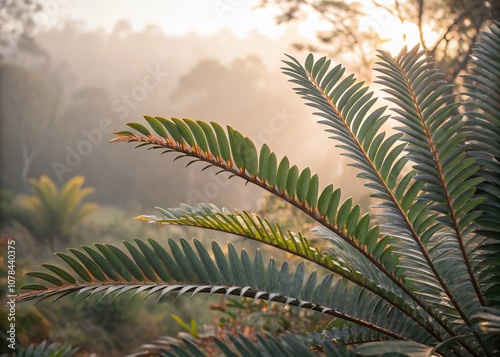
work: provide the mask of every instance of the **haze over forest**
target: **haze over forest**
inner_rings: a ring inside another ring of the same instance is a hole
[[[244,183],[236,179],[228,184],[225,179],[201,173],[201,166],[194,165],[185,170],[186,160],[172,162],[172,158],[119,144],[108,145],[113,131],[124,130],[128,121],[143,121],[142,115],[188,118],[227,124],[254,139],[259,146],[265,142],[280,155],[288,155],[300,167],[310,166],[324,181],[322,185],[341,178],[346,162],[334,149],[333,143],[311,115],[279,69],[286,53],[302,59],[306,53],[294,51],[291,43],[308,41],[299,36],[294,26],[290,26],[282,37],[273,39],[253,31],[243,40],[227,29],[205,37],[193,32],[177,36],[164,34],[158,25],[152,24],[135,31],[127,20],[119,20],[109,32],[86,27],[84,23],[67,20],[57,26],[38,33],[33,44],[16,52],[12,62],[6,61],[1,65],[3,102],[1,107],[2,139],[2,188],[18,193],[27,191],[26,178],[47,175],[60,184],[76,175],[85,175],[87,184],[97,189],[91,200],[103,204],[133,206],[138,204],[147,209],[157,206],[175,206],[180,202],[191,203],[210,200],[222,207],[254,207],[261,193],[253,188],[242,190]],[[345,192],[346,196],[359,189],[351,184]],[[33,155],[32,163],[26,167],[26,157]]]

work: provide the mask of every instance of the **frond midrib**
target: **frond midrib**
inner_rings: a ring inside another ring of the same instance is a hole
[[[105,290],[112,287],[132,287],[126,292],[130,292],[137,288],[141,288],[141,293],[146,292],[151,289],[155,289],[154,294],[165,288],[172,288],[167,293],[183,291],[177,295],[176,301],[182,294],[193,292],[192,296],[196,293],[225,294],[225,296],[231,295],[235,296],[265,300],[269,302],[275,302],[302,308],[315,311],[351,322],[360,325],[398,340],[409,340],[409,338],[403,336],[393,331],[356,317],[319,304],[290,297],[268,291],[259,290],[255,290],[250,287],[229,286],[223,285],[217,285],[206,283],[198,283],[176,282],[168,283],[164,282],[153,284],[149,282],[134,281],[130,282],[116,282],[101,282],[93,284],[77,284],[65,285],[61,287],[48,289],[35,293],[29,293],[18,295],[15,299],[16,303],[20,303],[37,299],[42,299],[36,303],[51,297],[57,296],[56,300],[63,296],[75,293],[79,293],[85,290],[82,294],[81,300],[85,300],[93,296],[98,297],[99,292],[105,294]],[[164,296],[162,294],[159,299]]]

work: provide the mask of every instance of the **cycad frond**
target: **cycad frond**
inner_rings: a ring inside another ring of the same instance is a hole
[[[361,295],[361,291],[346,290],[340,280],[332,286],[333,278],[332,274],[325,276],[319,284],[316,271],[306,277],[303,261],[293,273],[285,261],[279,269],[273,258],[265,266],[262,254],[259,249],[252,260],[244,249],[239,255],[235,247],[229,243],[227,258],[216,241],[211,242],[214,259],[197,239],[193,241],[198,254],[186,240],[180,238],[181,248],[172,238],[168,242],[171,250],[170,254],[154,240],[148,239],[150,246],[140,240],[135,240],[136,246],[126,241],[123,242],[130,256],[111,244],[95,244],[95,248],[82,246],[83,250],[70,249],[71,254],[57,253],[72,269],[73,273],[56,266],[44,266],[49,272],[39,271],[26,274],[53,285],[49,287],[39,284],[30,284],[24,287],[33,291],[18,296],[16,301],[21,302],[37,299],[44,299],[54,296],[58,298],[76,292],[80,301],[96,295],[102,300],[109,297],[112,301],[124,293],[135,291],[134,296],[142,292],[147,292],[146,297],[155,294],[159,295],[158,300],[170,292],[177,292],[177,298],[188,293],[192,296],[199,293],[231,295],[260,299],[313,310],[364,326],[396,339],[408,339],[404,335],[396,334],[384,327],[371,322],[370,318],[388,326],[407,319],[405,333],[411,335],[414,322],[400,314],[398,319],[393,318],[390,307],[385,309],[381,299],[374,295],[372,302],[381,309],[370,310],[373,315],[363,314],[368,320],[363,320],[360,314],[350,315],[344,311],[356,311],[357,301],[352,297]]]
[[[385,123],[389,116],[384,114],[385,106],[372,110],[376,102],[372,92],[367,93],[367,87],[363,87],[363,82],[357,82],[353,75],[341,80],[345,70],[344,66],[338,65],[330,69],[330,62],[323,57],[315,62],[313,56],[309,54],[303,67],[296,59],[289,57],[292,61],[283,61],[288,67],[283,68],[284,73],[291,77],[291,82],[300,85],[293,89],[305,100],[306,104],[319,110],[313,114],[324,118],[318,122],[329,126],[326,131],[333,134],[332,138],[339,142],[338,146],[345,150],[344,154],[355,161],[351,165],[360,169],[360,176],[368,181],[367,186],[375,190],[375,196],[388,202],[398,202],[402,199],[407,187],[400,188],[399,194],[396,198],[394,193],[398,179],[406,162],[405,158],[399,157],[404,149],[404,145],[395,145],[401,134],[393,135],[387,138],[384,132],[378,133],[381,126]],[[395,209],[396,214],[401,210]]]
[[[244,210],[232,213],[225,208],[221,209],[212,204],[201,204],[197,207],[183,205],[179,208],[173,208],[167,209],[157,208],[162,215],[142,215],[135,218],[160,225],[180,225],[211,229],[241,236],[261,242],[288,252],[311,261],[326,269],[330,270],[360,285],[369,287],[375,285],[382,285],[387,286],[391,282],[386,280],[380,281],[375,280],[371,281],[363,280],[362,276],[355,272],[360,270],[354,265],[347,265],[335,259],[334,255],[326,254],[321,250],[311,246],[308,239],[299,232],[295,233],[290,231],[276,222],[271,222],[255,213],[250,213]],[[394,289],[393,293],[400,292],[399,290]],[[375,246],[370,249],[377,249],[376,243]]]
[[[500,305],[500,263],[498,259],[500,250],[500,225],[498,221],[500,214],[500,77],[500,44],[498,40],[500,36],[500,30],[498,21],[495,26],[490,26],[489,31],[481,34],[476,45],[473,55],[471,75],[466,76],[466,95],[471,99],[467,104],[469,110],[465,114],[467,118],[465,130],[468,136],[468,152],[469,156],[477,159],[477,163],[481,168],[477,175],[486,179],[479,186],[476,196],[487,198],[486,202],[479,205],[478,210],[483,211],[483,215],[476,221],[480,224],[478,234],[490,239],[483,241],[479,248],[471,251],[473,255],[482,254],[475,259],[476,269],[481,272],[480,279],[483,286],[489,286],[485,293],[489,305],[496,306]]]
[[[294,233],[284,228],[277,222],[272,223],[256,214],[251,214],[245,211],[232,213],[225,209],[220,210],[214,205],[200,204],[199,208],[185,205],[180,208],[163,209],[156,208],[161,212],[162,216],[144,215],[135,218],[160,225],[167,224],[191,226],[216,230],[237,235],[264,243],[308,260],[342,277],[385,300],[382,305],[392,306],[401,311],[438,339],[440,338],[435,326],[426,322],[427,318],[422,317],[411,299],[372,265],[370,261],[346,243],[343,251],[339,250],[340,246],[336,243],[336,248],[326,252],[311,246],[308,239],[300,233]],[[370,251],[380,249],[377,244],[369,247]],[[350,256],[341,252],[358,253]],[[333,237],[338,237],[329,231],[325,231]]]
[[[340,189],[334,189],[332,185],[327,186],[323,191],[319,192],[319,178],[317,174],[312,174],[310,169],[299,170],[296,165],[291,165],[289,159],[285,156],[279,162],[276,155],[265,143],[258,152],[251,140],[232,128],[228,126],[226,132],[217,122],[208,124],[202,121],[193,121],[189,119],[180,120],[175,118],[169,120],[159,117],[154,118],[146,116],[146,120],[159,137],[154,136],[146,127],[138,123],[128,123],[130,127],[139,132],[140,135],[127,131],[116,132],[117,137],[110,142],[139,142],[141,146],[150,146],[154,149],[165,149],[165,152],[176,152],[181,154],[177,157],[188,157],[192,159],[188,165],[199,160],[208,163],[207,167],[214,166],[253,183],[293,204],[317,220],[333,227],[342,235],[352,235],[361,222],[359,208],[351,205],[351,201],[342,203]],[[360,229],[363,234],[359,240],[366,239],[370,232]],[[369,215],[362,222],[363,226],[369,223]]]
[[[366,89],[351,76],[341,81],[345,69],[340,65],[329,70],[329,62],[322,58],[317,61],[310,54],[304,67],[296,60],[284,62],[289,66],[283,69],[286,74],[292,77],[290,81],[299,85],[295,90],[311,106],[320,111],[313,113],[325,119],[319,122],[328,126],[327,131],[334,134],[333,138],[340,142],[340,147],[347,151],[345,155],[354,160],[353,165],[361,171],[358,176],[367,180],[367,186],[375,190],[374,196],[382,200],[381,205],[385,211],[384,215],[391,220],[392,235],[405,239],[406,246],[418,251],[418,243],[425,232],[432,229],[430,225],[432,220],[419,220],[418,231],[414,226],[415,221],[422,216],[426,218],[427,204],[421,204],[412,211],[412,204],[423,185],[413,180],[413,173],[407,174],[402,180],[398,180],[407,159],[403,157],[398,159],[406,145],[395,144],[402,135],[397,134],[385,139],[385,133],[377,132],[389,116],[383,115],[385,108],[381,108],[369,113],[377,100],[372,98],[372,93],[366,94]],[[419,254],[412,258],[417,259],[420,266],[426,267],[426,259]],[[434,279],[431,269],[425,268],[426,279]],[[387,245],[396,246],[396,241],[391,238]],[[442,289],[438,288],[437,295],[442,294]],[[402,255],[408,252],[400,249]]]
[[[267,334],[260,334],[250,338],[240,333],[237,335],[228,335],[227,339],[223,341],[217,338],[215,339],[215,343],[219,350],[225,357],[235,357],[239,356],[246,357],[267,356],[278,357],[301,356],[310,357],[317,356],[320,351],[326,357],[352,357],[356,356],[354,349],[347,349],[342,347],[336,347],[331,343],[325,342],[319,351],[316,349],[310,349],[306,347],[301,336],[292,334],[287,334],[277,337]],[[160,341],[155,345],[146,345],[146,354],[135,354],[132,356],[145,356],[149,355],[149,351],[160,350],[164,352],[158,354],[159,357],[182,357],[191,356],[202,357],[207,355],[191,341],[187,339],[177,340],[174,341],[170,340]]]
[[[313,114],[325,118],[319,122],[328,126],[327,130],[346,152],[345,155],[354,160],[352,165],[360,169],[360,177],[368,181],[367,185],[376,191],[374,196],[382,200],[379,206],[390,223],[383,226],[387,231],[391,248],[386,251],[386,256],[396,254],[400,256],[399,261],[386,262],[378,268],[391,279],[453,336],[464,333],[456,323],[462,318],[465,329],[472,329],[472,324],[462,310],[466,306],[473,310],[469,299],[479,300],[477,296],[460,294],[462,304],[458,303],[449,286],[457,282],[442,278],[442,274],[454,276],[449,270],[442,271],[436,267],[444,258],[443,250],[435,248],[436,262],[427,245],[431,237],[440,237],[436,232],[443,229],[443,224],[438,222],[439,212],[422,194],[429,184],[420,178],[419,166],[402,178],[399,178],[407,159],[399,156],[415,143],[407,139],[412,130],[426,133],[412,121],[408,122],[402,132],[385,139],[385,134],[377,132],[387,117],[383,115],[384,107],[369,113],[375,102],[353,75],[342,80],[343,67],[339,66],[329,69],[329,62],[322,58],[317,61],[310,55],[303,66],[296,60],[286,61],[285,73],[293,78],[289,81],[299,85],[295,90],[311,106],[319,110]],[[401,69],[424,76],[436,77],[427,63],[428,59],[418,62],[421,55],[415,50],[410,53],[403,51],[396,63],[390,56],[383,57],[382,80],[386,80],[390,92],[397,96],[413,115],[416,111],[410,106],[415,103],[402,96],[410,84],[404,76],[394,75],[392,80],[389,72]],[[440,110],[442,100],[437,107],[429,104],[429,98],[437,98],[445,91],[441,89],[432,92],[436,85],[428,85],[425,92],[418,99],[428,101],[423,104],[431,108],[425,113],[432,116],[435,131],[443,128],[439,125],[448,120],[449,110]],[[392,276],[399,271],[405,276],[405,282],[412,282],[411,290]],[[457,189],[465,188],[468,195],[473,194],[476,179]],[[464,269],[466,280],[475,282],[475,278],[470,269]],[[454,140],[451,146],[452,152],[462,150],[454,148],[461,142]],[[467,213],[476,206],[467,204],[463,212]],[[459,243],[463,239],[461,231],[469,226],[459,228]],[[464,274],[458,274],[459,282],[463,283]],[[440,148],[450,154],[450,146]],[[408,155],[418,155],[418,148]],[[467,217],[477,218],[477,212]],[[461,183],[467,178],[460,175]],[[471,166],[470,160],[463,165]],[[456,311],[448,309],[451,304]],[[407,140],[401,144],[397,140]],[[448,313],[439,314],[440,310]],[[364,255],[363,250],[357,250]],[[463,259],[459,262],[464,265]]]
[[[215,344],[225,356],[230,357],[242,356],[246,357],[269,356],[277,357],[300,356],[348,357],[363,356],[372,356],[381,355],[381,351],[387,354],[394,353],[403,357],[432,357],[437,356],[431,347],[408,341],[385,341],[367,342],[362,345],[354,344],[346,348],[341,344],[335,344],[340,340],[344,341],[349,340],[349,333],[347,329],[342,329],[344,336],[338,338],[332,338],[333,343],[327,340],[323,340],[320,345],[315,345],[307,348],[302,336],[289,333],[276,337],[269,334],[260,334],[250,337],[241,334],[235,335],[229,334],[223,341],[215,337]],[[158,340],[143,347],[144,353],[139,352],[128,357],[145,357],[156,351],[164,351],[156,355],[162,357],[178,357],[193,356],[200,357],[207,356],[202,349],[197,347],[196,342],[185,338],[181,339],[166,338]]]
[[[278,163],[276,156],[267,145],[263,145],[258,155],[253,143],[231,127],[227,127],[227,133],[216,123],[209,124],[199,121],[173,119],[169,120],[158,117],[154,118],[146,116],[147,121],[160,138],[153,136],[149,130],[141,124],[129,122],[129,126],[142,135],[138,135],[128,131],[114,133],[118,136],[111,142],[140,142],[139,146],[145,145],[167,150],[164,152],[176,152],[194,159],[188,165],[196,161],[204,161],[223,170],[240,177],[280,197],[295,206],[354,246],[373,264],[383,269],[387,259],[394,260],[394,253],[390,247],[393,239],[378,240],[379,228],[371,223],[369,214],[362,215],[358,205],[352,205],[352,198],[341,202],[341,191],[328,184],[319,194],[319,179],[317,174],[312,175],[309,168],[299,171],[296,165],[291,166],[287,156]],[[401,283],[401,277],[385,268],[385,272],[397,285]],[[379,249],[368,251],[376,245]]]
[[[431,202],[430,209],[438,213],[437,221],[449,228],[448,239],[436,239],[436,234],[429,244],[439,244],[445,240],[448,246],[455,253],[455,268],[465,266],[464,274],[453,274],[462,281],[464,277],[471,282],[473,287],[472,291],[476,296],[471,295],[466,300],[473,299],[485,304],[467,254],[467,243],[470,225],[481,214],[473,209],[483,200],[474,196],[476,186],[483,180],[479,177],[472,178],[479,168],[473,159],[466,159],[464,144],[466,136],[461,130],[465,124],[461,117],[455,114],[460,104],[448,104],[454,98],[454,94],[448,94],[452,87],[440,79],[445,76],[435,69],[430,57],[422,57],[424,52],[418,52],[418,46],[410,51],[404,49],[395,59],[385,52],[380,52],[380,83],[388,87],[385,91],[391,94],[390,100],[400,108],[392,109],[399,115],[395,117],[403,126],[395,128],[405,134],[400,138],[407,143],[406,150],[408,159],[414,162],[415,180],[423,182],[420,193],[416,200]],[[437,268],[432,271],[459,312],[463,309],[451,294],[453,281],[446,281],[445,275],[437,269],[440,254],[434,254],[429,263]],[[455,239],[451,238],[450,234],[454,235]],[[462,319],[466,315],[461,313]],[[449,254],[446,259],[450,261]]]

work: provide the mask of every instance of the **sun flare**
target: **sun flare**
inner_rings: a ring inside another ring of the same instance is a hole
[[[367,9],[368,16],[361,20],[360,25],[360,30],[367,32],[376,32],[384,42],[380,48],[388,51],[394,55],[398,53],[404,45],[412,47],[420,43],[420,36],[418,27],[415,23],[406,20],[402,22],[395,16],[380,8]],[[432,44],[436,42],[440,35],[427,26],[423,26],[423,37],[426,44]]]

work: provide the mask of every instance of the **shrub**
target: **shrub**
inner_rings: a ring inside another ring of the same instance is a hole
[[[41,176],[39,180],[31,178],[28,182],[34,194],[22,197],[22,202],[23,210],[18,210],[19,214],[15,217],[31,231],[39,242],[43,243],[52,249],[63,243],[67,243],[69,238],[75,231],[84,219],[96,209],[98,205],[91,203],[83,203],[84,198],[93,192],[93,188],[87,187],[83,188],[85,180],[83,176],[76,176],[66,182],[66,183],[60,190],[53,181],[47,176]]]

